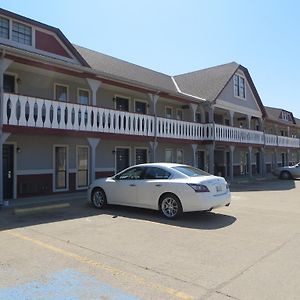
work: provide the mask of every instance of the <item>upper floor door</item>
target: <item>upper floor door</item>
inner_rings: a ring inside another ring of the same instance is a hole
[[[4,92],[9,93],[15,93],[15,76],[6,74],[4,74],[3,80],[3,84]]]

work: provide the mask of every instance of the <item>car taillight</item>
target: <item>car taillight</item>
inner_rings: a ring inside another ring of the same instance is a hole
[[[209,192],[209,188],[208,190],[207,186],[200,184],[187,184],[196,192]]]

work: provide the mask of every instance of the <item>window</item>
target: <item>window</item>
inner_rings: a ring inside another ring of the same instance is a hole
[[[177,166],[179,167],[174,167],[172,168],[190,177],[206,176],[211,175],[206,172],[197,168],[189,166]]]
[[[201,117],[201,113],[196,113],[195,115],[196,123],[202,123]]]
[[[170,163],[174,162],[173,161],[173,153],[172,149],[166,149],[165,152],[165,162]]]
[[[77,187],[80,188],[87,187],[88,185],[89,162],[89,154],[88,147],[86,146],[78,146],[77,149]]]
[[[135,153],[135,163],[138,164],[147,163],[147,149],[141,148],[136,148]]]
[[[117,173],[127,168],[130,164],[130,149],[128,148],[116,148],[116,152],[115,150],[116,156],[116,171]]]
[[[57,146],[54,148],[54,152],[55,172],[55,190],[66,190],[67,188],[67,147],[65,146]]]
[[[13,21],[12,30],[12,39],[13,41],[27,45],[32,45],[32,32],[31,27],[28,26],[17,22]]]
[[[282,120],[289,121],[290,119],[289,113],[284,111],[282,111],[281,118]]]
[[[176,112],[176,119],[179,120],[183,120],[183,111],[181,109],[177,109]]]
[[[234,75],[234,96],[242,98],[245,98],[245,80],[242,76],[238,75]]]
[[[132,168],[123,172],[115,177],[115,179],[120,180],[138,180],[143,179],[143,173],[144,175],[145,168],[139,167],[136,167]]]
[[[178,163],[182,164],[184,160],[184,151],[181,149],[177,149],[177,163]]]
[[[173,108],[171,107],[167,107],[169,106],[165,107],[165,114],[166,118],[167,118],[171,119],[173,116]]]
[[[147,114],[147,103],[142,101],[135,101],[135,112],[138,113],[143,114]]]
[[[170,178],[171,175],[172,174],[167,171],[163,169],[156,167],[148,167],[145,173],[144,178],[145,179],[166,179]]]
[[[57,84],[55,84],[55,100],[63,102],[67,102],[68,96],[68,86]]]
[[[4,74],[3,81],[3,86],[4,92],[9,93],[13,93],[17,92],[15,90],[15,76],[6,74]]]
[[[89,94],[90,94],[88,90],[80,89],[78,89],[78,100],[79,104],[86,105],[88,105],[90,101],[89,100]]]
[[[121,96],[116,96],[115,99],[115,107],[117,110],[124,111],[129,111],[129,99],[127,98],[119,97]]]
[[[0,37],[3,38],[9,39],[9,20],[5,18],[0,17]]]

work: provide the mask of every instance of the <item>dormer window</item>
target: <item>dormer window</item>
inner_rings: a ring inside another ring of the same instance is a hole
[[[241,76],[236,74],[235,76],[234,74],[234,96],[237,97],[245,99],[245,79]]]
[[[28,26],[18,22],[13,21],[12,26],[12,40],[19,43],[27,45],[32,45],[32,32],[31,27]]]
[[[9,20],[5,18],[0,17],[0,38],[10,39],[9,38]]]
[[[290,116],[288,112],[282,111],[281,118],[282,120],[289,121],[290,120]]]

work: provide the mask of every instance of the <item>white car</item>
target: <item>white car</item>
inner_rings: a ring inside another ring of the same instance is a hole
[[[231,199],[230,191],[227,183],[223,177],[214,176],[194,167],[186,165],[170,163],[148,163],[133,166],[124,170],[112,177],[104,178],[95,180],[89,187],[88,192],[88,199],[97,208],[102,208],[107,204],[113,204],[130,206],[160,210],[164,216],[170,219],[177,217],[183,212],[200,211],[209,211],[218,207],[225,206],[229,206]]]

